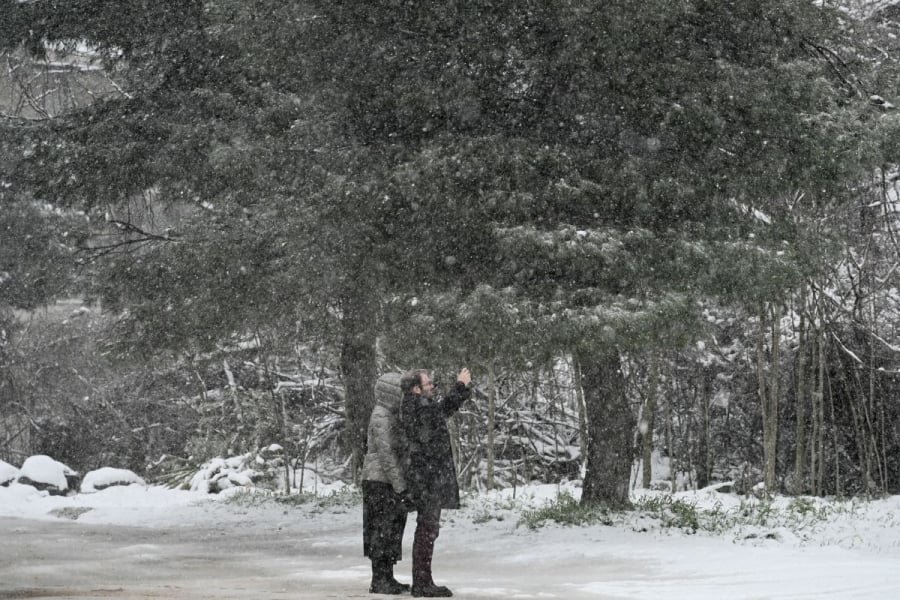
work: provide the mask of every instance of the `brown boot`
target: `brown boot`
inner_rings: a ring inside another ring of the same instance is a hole
[[[414,537],[413,550],[413,582],[411,592],[413,597],[451,597],[452,593],[450,589],[444,586],[437,586],[432,579],[432,560],[435,541],[439,531],[438,527],[425,524],[420,522],[417,525]]]
[[[430,586],[417,588],[413,586],[411,594],[415,597],[450,597],[453,595],[451,590],[445,586],[430,585]]]

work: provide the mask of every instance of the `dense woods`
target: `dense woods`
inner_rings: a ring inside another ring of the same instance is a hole
[[[896,113],[900,11],[889,3],[825,3],[801,0],[659,1],[536,0],[319,2],[78,0],[54,2],[1,1],[0,48],[5,65],[0,94],[0,457],[13,463],[41,452],[85,469],[114,463],[162,480],[211,458],[281,444],[290,459],[350,480],[359,471],[375,376],[386,369],[426,367],[448,383],[454,368],[467,364],[480,391],[453,424],[460,481],[471,488],[581,478],[584,502],[626,506],[632,485],[703,486],[731,480],[745,493],[762,483],[767,493],[872,496],[900,491],[900,407],[898,403],[898,117]]]

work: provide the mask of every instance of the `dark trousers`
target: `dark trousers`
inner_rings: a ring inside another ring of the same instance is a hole
[[[402,541],[408,513],[390,484],[376,481],[362,481],[363,503],[363,535],[364,555],[374,562],[386,562],[393,564],[402,559]]]
[[[434,507],[419,507],[413,546],[413,590],[435,586],[432,576],[432,561],[435,542],[439,534],[441,511],[440,506]]]

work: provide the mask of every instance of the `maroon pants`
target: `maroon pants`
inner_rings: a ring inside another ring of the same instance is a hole
[[[413,544],[413,588],[419,588],[433,586],[432,569],[432,561],[435,541],[439,535],[441,507],[425,508],[418,510],[415,534]]]

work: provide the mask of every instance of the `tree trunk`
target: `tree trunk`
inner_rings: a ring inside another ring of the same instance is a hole
[[[487,429],[487,471],[486,486],[488,490],[493,489],[494,485],[495,452],[494,445],[495,410],[497,393],[495,372],[493,359],[488,364],[489,395],[488,404]]]
[[[770,368],[769,401],[767,407],[768,435],[765,441],[766,467],[765,483],[768,494],[775,493],[776,489],[777,463],[777,441],[779,424],[778,422],[779,388],[780,336],[781,332],[780,328],[781,314],[780,308],[773,306],[771,329],[772,342]]]
[[[812,495],[821,495],[822,491],[819,485],[820,478],[819,474],[823,469],[823,460],[820,451],[821,445],[824,402],[823,404],[824,382],[824,359],[825,361],[823,327],[821,323],[817,329],[815,346],[816,350],[816,378],[814,390],[811,394],[811,411],[809,449],[810,453],[809,474],[811,491]]]
[[[613,508],[624,508],[630,506],[629,495],[630,477],[633,455],[633,433],[636,425],[634,415],[626,397],[620,357],[618,351],[612,350],[598,355],[583,354],[578,358],[582,368],[588,435],[587,464],[582,493],[582,504],[603,504]]]
[[[461,472],[463,459],[463,453],[461,452],[460,443],[459,423],[460,417],[459,413],[455,413],[447,419],[448,430],[450,439],[451,453],[452,460],[457,474]]]
[[[840,464],[840,453],[838,447],[839,439],[838,441],[839,432],[835,415],[834,396],[830,379],[828,379],[829,399],[833,447],[835,482],[835,495],[840,498],[842,495],[842,488]],[[821,406],[820,423],[819,427],[820,431],[824,431],[824,386],[825,382],[824,375],[824,350],[820,350],[823,364],[820,371],[822,395],[820,400]],[[817,481],[816,486],[820,494],[824,494],[824,468],[820,468]],[[824,433],[820,434],[818,451],[820,464],[824,466]]]
[[[587,453],[587,441],[588,437],[586,415],[581,366],[577,354],[573,354],[572,358],[573,364],[573,371],[576,400],[578,405],[579,423],[579,441],[582,460],[582,465],[585,464]]]
[[[345,441],[351,456],[350,467],[353,480],[357,482],[366,450],[366,436],[369,417],[374,406],[374,383],[377,376],[376,353],[376,320],[377,314],[375,301],[364,292],[350,289],[342,298],[342,324],[340,358],[340,366],[345,388],[345,412],[346,418]]]
[[[279,443],[282,447],[284,456],[284,487],[286,495],[291,493],[291,473],[292,449],[295,445],[290,438],[288,427],[288,417],[283,395],[276,394],[275,389],[276,382],[269,361],[269,355],[266,350],[262,356],[265,379],[265,387],[268,391],[270,397],[274,422],[279,433]]]
[[[767,334],[766,323],[766,310],[765,306],[760,306],[758,313],[759,317],[759,331],[756,350],[756,362],[758,393],[763,434],[764,473],[767,477],[768,469],[768,441],[770,434],[769,430],[770,424],[768,417],[768,402],[767,383],[765,373],[765,339]]]
[[[779,384],[780,334],[780,309],[773,304],[769,310],[763,305],[759,309],[760,329],[757,345],[757,364],[758,394],[760,401],[763,431],[764,481],[767,493],[771,494],[775,492],[776,480],[778,418]],[[771,335],[771,351],[769,361],[769,377],[766,381],[764,341],[767,335]],[[771,316],[771,322],[767,323],[767,316]]]
[[[845,367],[842,360],[839,366],[842,379],[848,392],[847,403],[850,409],[853,424],[854,438],[857,448],[858,457],[861,462],[863,482],[868,496],[870,489],[869,483],[871,470],[867,436],[864,431],[864,425],[859,411],[865,408],[859,406],[862,395],[862,390],[858,380],[859,375],[854,365],[850,364]]]
[[[885,398],[882,396],[879,400],[880,416],[879,414],[881,447],[881,460],[884,467],[882,472],[883,476],[882,483],[882,493],[886,494],[890,493],[889,477],[890,477],[887,449],[888,443],[886,424],[887,417],[885,407]]]
[[[807,336],[805,330],[806,287],[802,285],[800,295],[800,320],[798,334],[797,380],[795,404],[796,410],[796,438],[794,478],[793,491],[796,496],[804,492],[806,429],[805,400],[807,375],[805,361]]]
[[[659,374],[658,361],[656,355],[650,355],[650,373],[647,397],[640,426],[642,437],[642,485],[644,489],[650,489],[652,478],[652,455],[655,421],[655,416],[657,408],[657,390]]]
[[[696,468],[697,476],[696,486],[700,489],[707,487],[712,480],[712,473],[713,465],[710,434],[711,423],[710,408],[713,398],[713,377],[710,367],[704,367],[701,372],[701,392],[698,397],[700,404],[701,423],[698,444],[698,464]]]
[[[886,475],[887,463],[882,461],[882,454],[878,448],[881,442],[879,434],[879,412],[877,408],[879,400],[876,396],[876,365],[877,357],[875,351],[875,344],[873,338],[869,336],[868,341],[869,349],[868,396],[868,409],[866,413],[872,455],[877,473],[878,480],[873,483],[879,493],[885,493],[887,489],[887,479]],[[874,329],[876,325],[876,315],[874,294],[870,301],[870,327]]]
[[[673,493],[677,491],[676,462],[676,453],[674,447],[675,443],[674,428],[674,412],[672,409],[672,393],[670,392],[665,395],[666,401],[666,417],[665,440],[669,462],[670,491]]]

